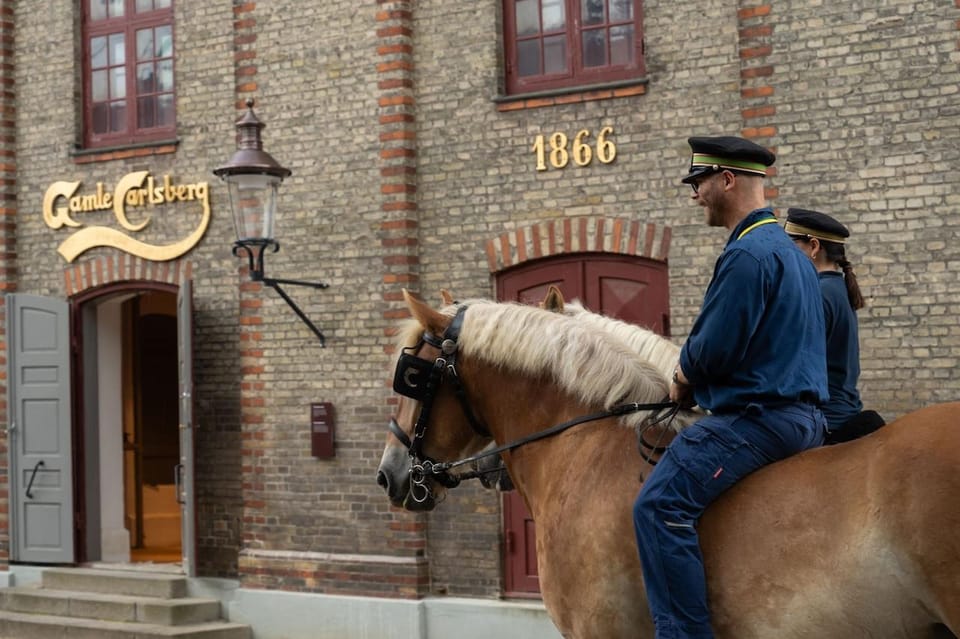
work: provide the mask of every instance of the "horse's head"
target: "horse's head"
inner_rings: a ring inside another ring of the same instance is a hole
[[[571,316],[531,306],[476,300],[437,311],[406,293],[405,298],[413,319],[403,334],[394,377],[394,388],[401,397],[396,414],[390,421],[388,439],[377,477],[393,504],[414,510],[432,509],[448,488],[457,484],[461,477],[452,474],[478,459],[472,456],[494,439],[501,445],[522,440],[577,416],[597,413],[596,419],[616,416],[623,425],[637,426],[652,415],[639,408],[620,413],[626,402],[653,406],[666,398],[668,386],[665,376],[627,344],[594,324]]]
[[[458,340],[467,306],[448,307],[441,311],[436,311],[404,290],[404,296],[413,318],[401,337],[401,348],[394,374],[394,389],[400,397],[395,416],[390,421],[386,445],[376,478],[393,504],[410,510],[431,510],[442,499],[447,488],[458,484],[457,476],[447,471],[434,472],[438,465],[473,454],[490,442],[490,435],[475,413],[459,375],[461,363]]]

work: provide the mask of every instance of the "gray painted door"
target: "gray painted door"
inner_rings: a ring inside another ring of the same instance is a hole
[[[179,402],[179,463],[177,467],[177,497],[181,510],[181,527],[182,561],[183,569],[187,576],[197,576],[196,556],[196,522],[194,476],[194,432],[192,391],[193,387],[192,368],[192,332],[193,328],[192,317],[193,312],[192,281],[187,279],[181,286],[177,302]]]
[[[69,306],[65,301],[22,294],[11,294],[6,297],[7,327],[9,338],[8,383],[10,474],[11,560],[38,563],[70,563],[74,561],[73,496],[69,322]]]

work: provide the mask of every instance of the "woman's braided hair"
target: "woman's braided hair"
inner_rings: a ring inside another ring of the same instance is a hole
[[[825,249],[827,258],[838,265],[842,270],[846,287],[849,302],[854,310],[859,310],[865,306],[865,302],[861,292],[851,262],[846,258],[844,245],[836,242],[828,241],[819,238],[821,244]]]

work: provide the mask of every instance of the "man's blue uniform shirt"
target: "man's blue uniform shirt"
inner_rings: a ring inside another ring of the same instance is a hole
[[[698,317],[681,351],[680,362],[684,375],[694,387],[694,398],[699,406],[715,413],[741,411],[747,404],[775,405],[803,401],[822,403],[828,399],[825,330],[822,298],[816,270],[809,258],[797,248],[778,224],[761,222],[775,219],[770,208],[752,211],[733,231],[717,262]]]

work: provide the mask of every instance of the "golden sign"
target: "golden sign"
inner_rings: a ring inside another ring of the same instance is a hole
[[[146,171],[138,171],[124,175],[111,193],[106,190],[103,183],[97,182],[95,194],[76,194],[82,182],[57,181],[50,185],[43,198],[43,220],[53,230],[64,227],[81,228],[59,245],[58,251],[68,263],[89,249],[102,246],[113,247],[144,259],[156,261],[171,260],[184,254],[199,242],[208,227],[211,215],[208,183],[175,184],[169,175],[165,175],[160,183]],[[199,226],[184,239],[168,245],[150,245],[114,228],[102,226],[90,226],[82,229],[83,224],[74,218],[75,214],[106,210],[112,210],[119,225],[131,233],[140,232],[151,222],[150,214],[137,224],[132,223],[127,215],[127,208],[141,208],[181,202],[188,203],[200,202],[203,214]]]

